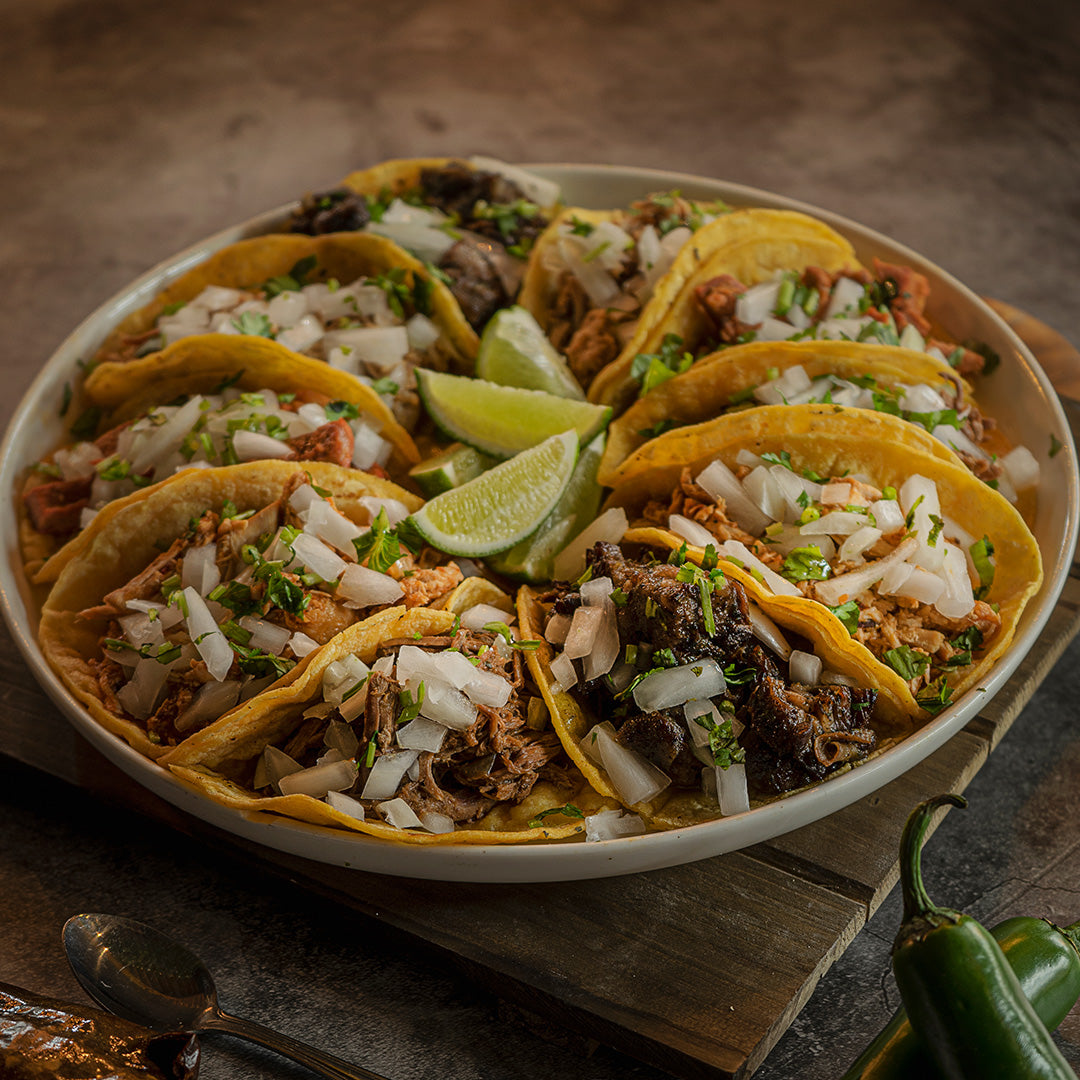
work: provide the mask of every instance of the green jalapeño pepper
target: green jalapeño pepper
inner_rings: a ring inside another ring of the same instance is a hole
[[[1080,922],[1061,928],[1047,919],[1019,916],[1005,920],[990,930],[1020,982],[1021,988],[1048,1029],[1055,1030],[1080,997]],[[842,1080],[931,1080],[940,1076],[913,1030],[902,1007],[843,1075]]]
[[[972,917],[931,903],[921,876],[921,848],[934,811],[943,805],[966,806],[965,799],[947,793],[921,803],[907,820],[901,842],[900,869],[904,910],[902,925],[893,946],[892,966],[900,994],[914,1029],[942,1075],[952,1080],[1076,1080],[1074,1074],[1028,999],[998,944],[986,929]]]

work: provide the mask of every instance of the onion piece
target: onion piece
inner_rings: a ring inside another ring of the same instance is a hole
[[[603,767],[620,799],[631,806],[651,799],[670,785],[670,778],[640,754],[623,746],[605,729],[599,726],[596,730],[598,748]]]
[[[888,555],[850,572],[822,582],[815,583],[815,596],[822,602],[831,607],[837,606],[867,589],[882,578],[889,567],[896,563],[903,563],[919,548],[916,538],[908,538],[903,541]]]
[[[1025,446],[1019,445],[1000,458],[1000,462],[1013,486],[1019,492],[1038,485],[1040,478],[1040,466],[1038,461]]]
[[[745,765],[741,763],[734,763],[725,769],[716,766],[715,771],[718,797],[721,813],[725,817],[747,812],[750,808]]]
[[[216,681],[223,681],[231,668],[234,657],[233,651],[224,635],[219,628],[204,600],[192,586],[183,589],[182,594],[187,605],[188,614],[186,621],[188,633],[200,656],[206,664],[209,673]]]
[[[351,759],[320,764],[283,776],[277,785],[283,795],[302,794],[321,799],[331,790],[340,791],[351,786],[356,778],[356,765]]]
[[[292,546],[296,557],[308,571],[315,574],[326,582],[336,582],[350,565],[330,547],[314,536],[301,532],[294,538]]]
[[[228,680],[223,682],[209,682],[204,684],[197,690],[186,709],[174,719],[174,726],[177,731],[182,733],[221,717],[238,703],[241,690],[240,680]]]
[[[873,546],[882,537],[882,531],[878,528],[866,525],[853,532],[841,545],[838,552],[838,556],[841,561],[848,561],[860,557],[862,553]]]
[[[792,650],[789,657],[789,677],[791,682],[816,686],[819,681],[823,666],[821,659],[814,654],[798,650]]]
[[[326,500],[317,500],[310,505],[304,531],[355,559],[355,551],[353,540],[363,535],[366,531],[338,511]]]
[[[403,749],[410,749],[435,753],[439,752],[448,732],[448,727],[434,720],[421,716],[398,728],[396,734],[397,745]]]
[[[391,826],[402,829],[423,827],[422,823],[410,806],[402,798],[395,798],[391,800],[378,803],[376,809]]]
[[[297,631],[291,636],[288,646],[291,650],[297,659],[301,659],[319,647],[318,642],[302,632]]]
[[[545,639],[552,644],[563,644],[566,640],[572,621],[572,616],[556,613],[549,618],[544,635]]]
[[[263,652],[279,655],[283,652],[293,636],[293,632],[286,628],[251,615],[244,615],[238,621],[238,625],[252,634],[251,639],[248,643],[250,647]]]
[[[358,564],[345,564],[345,569],[340,579],[335,595],[340,598],[362,607],[398,602],[405,593],[400,583],[388,575]]]
[[[494,622],[501,622],[508,626],[512,626],[516,619],[516,615],[490,604],[482,603],[473,606],[461,613],[460,626],[470,630],[482,630],[485,625]]]
[[[366,814],[364,806],[356,799],[337,791],[331,790],[326,793],[326,801],[331,808],[342,814],[364,822]]]
[[[786,501],[768,467],[763,464],[753,469],[741,482],[747,496],[758,509],[759,513],[766,515],[769,521],[781,521],[785,518]],[[747,530],[755,533],[762,530]]]
[[[383,754],[376,759],[369,773],[360,796],[363,800],[375,799],[380,800],[391,798],[396,792],[411,765],[418,759],[419,751],[414,749]]]
[[[752,627],[753,634],[776,653],[780,658],[786,660],[791,655],[791,648],[779,627],[757,604],[749,603],[747,608]]]
[[[595,633],[591,650],[584,660],[584,677],[587,682],[608,674],[619,657],[621,649],[614,603],[605,597],[602,607],[588,609],[601,611],[601,619]]]
[[[424,811],[419,816],[419,820],[424,829],[434,834],[444,834],[454,832],[456,827],[454,820],[447,815],[434,811]]]
[[[710,544],[715,547],[716,539],[704,526],[680,514],[671,514],[668,519],[668,526],[670,530],[683,540],[695,547],[704,549]]]
[[[585,842],[599,842],[626,836],[640,835],[646,833],[646,824],[639,815],[621,810],[612,809],[598,812],[585,817]]]
[[[447,727],[462,731],[467,730],[475,723],[478,715],[477,706],[463,692],[436,681],[425,683],[425,694],[420,706],[420,715]]]
[[[581,605],[574,613],[564,646],[564,655],[572,659],[578,659],[589,654],[603,618],[603,609]]]
[[[964,553],[952,544],[944,544],[944,557],[941,576],[944,582],[944,587],[940,595],[933,603],[934,608],[947,618],[961,618],[967,615],[973,610],[975,603],[971,581],[967,571],[967,562]]]
[[[816,519],[806,522],[800,526],[800,533],[805,536],[829,535],[834,536],[849,536],[867,525],[867,519],[866,515],[845,511],[831,511]]]
[[[802,595],[800,591],[793,583],[782,577],[762,562],[741,542],[733,539],[724,542],[718,549],[719,554],[738,561],[749,571],[756,571],[761,574],[765,585],[774,593],[779,595],[798,596]]]
[[[138,719],[146,719],[152,715],[169,673],[168,667],[151,658],[140,658],[135,667],[131,678],[117,693],[117,699],[127,712]]]
[[[695,482],[717,500],[723,499],[727,514],[747,531],[755,535],[761,533],[773,519],[762,510],[747,494],[733,473],[720,459],[716,459],[695,478]],[[753,465],[760,466],[762,461],[754,455]]]
[[[269,786],[280,794],[279,782],[283,777],[303,770],[303,766],[289,755],[273,745],[267,745],[264,749],[257,766],[253,783],[256,789]]]
[[[350,724],[342,721],[332,720],[328,724],[324,739],[324,745],[335,750],[340,754],[342,759],[355,759],[359,746],[359,741]]]
[[[552,676],[555,681],[552,689],[556,692],[563,692],[568,690],[578,683],[578,677],[571,658],[561,652],[551,663],[550,668]]]
[[[724,692],[726,685],[723,672],[714,659],[703,658],[691,663],[654,672],[648,675],[637,684],[633,692],[634,701],[645,713],[682,705],[692,699],[710,698]]]

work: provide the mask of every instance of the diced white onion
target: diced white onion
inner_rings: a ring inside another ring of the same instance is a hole
[[[865,515],[844,511],[831,511],[816,519],[807,522],[801,525],[799,531],[803,536],[830,535],[835,536],[839,535],[848,536],[862,528],[868,523]]]
[[[405,594],[401,584],[387,575],[358,564],[348,564],[338,584],[336,596],[364,607],[378,604],[395,603]]]
[[[843,543],[839,549],[838,554],[840,561],[848,561],[861,556],[863,552],[873,546],[882,536],[881,529],[866,525],[853,532]]]
[[[969,614],[974,607],[975,602],[965,556],[958,548],[951,544],[944,544],[944,556],[941,576],[944,581],[944,588],[938,598],[933,602],[936,609],[947,618],[961,618]]]
[[[680,514],[671,514],[668,519],[668,527],[673,533],[693,546],[704,549],[711,544],[715,546],[716,538],[702,525]]]
[[[216,564],[217,546],[215,542],[189,548],[183,556],[181,570],[181,587],[194,587],[200,595],[204,597],[218,585],[221,579],[220,572]]]
[[[633,813],[613,809],[600,811],[585,818],[585,834],[586,842],[598,842],[625,836],[640,835],[646,833],[646,825],[640,816]]]
[[[283,441],[263,433],[241,429],[234,432],[232,441],[233,449],[241,462],[269,459],[283,459],[293,453],[293,448]]]
[[[251,615],[244,615],[238,621],[238,625],[252,633],[248,644],[252,648],[279,656],[283,652],[293,636],[293,632],[289,629]]]
[[[761,510],[747,494],[732,472],[721,460],[716,459],[695,478],[695,482],[717,500],[723,499],[728,516],[739,524],[748,532],[757,535],[764,531],[773,519]],[[760,464],[760,460],[755,457],[756,464]],[[713,542],[711,535],[708,542]]]
[[[352,541],[363,534],[364,530],[335,509],[331,504],[325,501],[319,501],[310,506],[303,531],[312,535],[354,558],[355,552]]]
[[[366,812],[362,804],[353,798],[340,792],[331,790],[326,793],[326,802],[336,811],[360,821],[364,821]]]
[[[423,827],[422,823],[408,804],[402,798],[396,798],[391,800],[378,803],[376,809],[390,825],[402,829]]]
[[[603,617],[603,609],[581,605],[574,613],[564,646],[564,655],[572,659],[576,659],[586,656],[591,650]]]
[[[494,622],[501,622],[509,626],[514,623],[516,616],[490,604],[476,604],[460,614],[460,626],[472,630],[482,630],[485,625]]]
[[[586,681],[594,680],[608,673],[618,658],[621,650],[614,604],[605,597],[604,606],[590,610],[600,610],[602,616],[594,637],[592,648],[584,660],[584,677]]]
[[[392,798],[401,784],[409,767],[417,760],[419,751],[410,749],[381,755],[375,761],[369,773],[360,797],[365,800],[372,799],[382,800]]]
[[[254,781],[254,787],[259,788],[270,786],[280,793],[279,783],[282,778],[293,773],[302,771],[303,766],[289,755],[272,745],[267,745],[264,749],[257,766]]]
[[[817,598],[828,606],[834,607],[856,596],[881,579],[892,564],[905,562],[919,547],[915,538],[908,538],[903,541],[888,555],[850,572],[815,584],[815,593]]]
[[[617,543],[621,540],[628,527],[628,520],[625,510],[620,507],[612,507],[597,518],[571,541],[566,546],[556,557],[554,563],[554,577],[558,580],[574,580],[584,572],[586,551],[596,543],[602,541]]]
[[[877,526],[885,536],[905,526],[905,515],[896,499],[881,499],[873,502],[872,507]]]
[[[763,282],[749,288],[736,299],[735,316],[738,321],[753,325],[761,323],[766,317],[771,315],[776,305],[781,282],[775,280]]]
[[[749,603],[748,608],[748,613],[752,626],[752,631],[755,636],[770,648],[782,659],[789,659],[791,648],[779,627],[757,604]]]
[[[436,681],[425,683],[425,695],[420,707],[420,715],[447,727],[457,730],[466,730],[475,723],[478,715],[477,706],[463,692]]]
[[[356,770],[355,763],[349,759],[316,765],[282,777],[278,785],[282,795],[303,794],[319,799],[323,798],[330,790],[341,791],[351,786],[356,778]]]
[[[387,371],[399,364],[409,351],[408,336],[404,326],[370,327],[332,331],[324,336],[323,345],[332,366],[339,367],[354,374],[365,374]]]
[[[573,687],[579,681],[571,658],[561,652],[551,663],[550,668],[552,676],[555,681],[553,688],[556,692],[566,691]]]
[[[193,587],[183,588],[183,595],[187,605],[188,613],[186,622],[189,635],[212,677],[218,681],[224,680],[233,662],[234,654],[226,638],[219,628],[204,600]]]
[[[294,538],[293,547],[296,557],[308,571],[315,574],[327,582],[335,582],[350,565],[356,568],[356,564],[348,564],[331,548],[315,537],[306,533],[300,533]]]
[[[760,465],[752,470],[742,481],[744,491],[761,513],[767,516],[769,521],[781,521],[785,519],[786,501],[783,494],[766,465]],[[756,533],[761,530],[748,530]]]
[[[670,778],[640,754],[623,746],[604,728],[598,726],[596,730],[596,742],[603,767],[620,799],[629,805],[633,805],[650,800],[670,785]]]
[[[359,746],[358,739],[351,725],[345,722],[335,720],[329,722],[324,738],[324,744],[329,748],[333,749],[340,755],[340,759],[355,759]]]
[[[572,616],[557,613],[550,616],[544,635],[546,640],[553,644],[563,644],[566,640],[570,628],[572,624]]]
[[[731,539],[726,541],[718,547],[718,553],[734,558],[740,561],[748,571],[758,571],[764,580],[765,585],[775,594],[781,595],[800,596],[800,592],[795,585],[772,570],[759,559],[743,544],[739,541]]]
[[[735,763],[724,769],[716,766],[715,772],[717,784],[718,800],[722,815],[726,817],[745,812],[750,809],[745,764]]]
[[[135,666],[132,677],[117,693],[117,699],[127,712],[138,719],[145,719],[153,714],[159,697],[169,673],[169,668],[150,658],[140,658]]]
[[[456,827],[453,819],[447,815],[432,811],[425,811],[419,815],[420,824],[429,832],[436,834],[446,834],[454,831]]]
[[[399,748],[436,753],[440,750],[448,732],[448,727],[441,723],[421,716],[397,729],[396,738]]]
[[[642,711],[650,712],[681,705],[692,699],[710,698],[724,692],[726,686],[722,668],[711,658],[703,658],[692,663],[657,671],[648,675],[637,684],[633,693],[634,701]]]
[[[187,708],[174,720],[174,727],[181,733],[212,720],[217,720],[235,706],[240,699],[241,683],[237,680],[228,680],[223,682],[209,682],[202,685],[193,697]]]
[[[823,666],[821,659],[814,654],[798,650],[792,650],[789,657],[789,677],[792,682],[813,685],[818,684]]]
[[[409,516],[409,509],[400,500],[373,496],[362,496],[358,501],[359,505],[367,510],[371,521],[375,520],[381,511],[385,511],[387,521],[390,527],[394,527]]]
[[[1017,446],[999,459],[1013,487],[1019,492],[1038,485],[1040,478],[1040,466],[1038,461],[1025,446]]]
[[[318,643],[307,635],[298,631],[293,634],[288,644],[293,653],[296,658],[301,659],[319,647]]]

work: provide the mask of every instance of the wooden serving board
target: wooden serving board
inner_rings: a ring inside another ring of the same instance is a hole
[[[190,818],[131,782],[76,734],[33,681],[5,629],[0,636],[0,747],[6,755],[168,825],[410,934],[447,954],[479,981],[513,1004],[684,1078],[746,1078],[758,1066],[812,993],[819,979],[855,936],[898,879],[896,853],[902,825],[914,804],[943,790],[963,791],[1080,628],[1080,570],[1075,568],[1047,625],[1012,679],[978,716],[930,758],[879,791],[822,821],[746,850],[667,870],[597,881],[533,885],[485,885],[420,882],[340,869],[262,848]],[[1005,305],[995,305],[1065,386],[1080,370],[1080,354],[1045,326]]]

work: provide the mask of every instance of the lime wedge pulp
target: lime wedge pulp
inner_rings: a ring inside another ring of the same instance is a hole
[[[596,517],[600,507],[602,490],[595,479],[607,438],[602,434],[581,450],[569,483],[556,505],[537,531],[511,548],[487,560],[493,570],[515,580],[531,583],[552,581],[555,556]]]
[[[431,498],[466,483],[497,463],[497,459],[481,453],[472,447],[458,443],[423,461],[409,470],[409,475],[414,479],[426,498]]]
[[[536,531],[558,502],[571,478],[578,455],[578,441],[575,432],[569,431],[553,436],[487,471],[474,479],[427,502],[411,519],[416,528],[431,545],[449,554],[477,558],[509,549]]]
[[[478,378],[507,386],[540,390],[562,397],[584,400],[585,395],[563,357],[549,341],[534,316],[524,308],[516,305],[498,311],[487,324],[482,335],[477,356],[475,373]]]
[[[506,458],[540,443],[552,435],[574,430],[584,446],[606,427],[611,417],[611,407],[564,398],[539,390],[504,386],[482,380],[419,368],[416,372],[419,394],[426,410],[437,425],[453,439],[463,442],[486,454]]]

